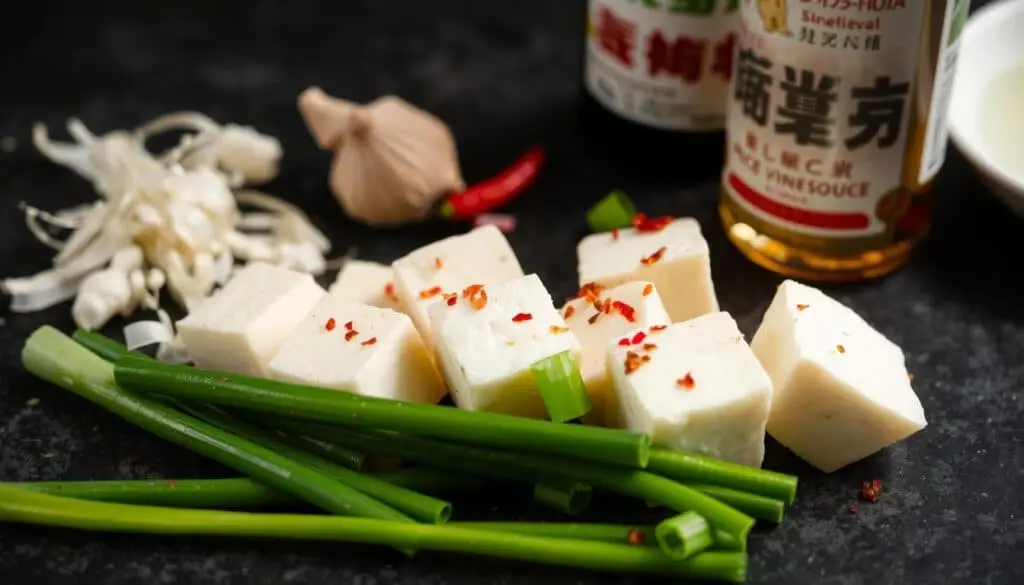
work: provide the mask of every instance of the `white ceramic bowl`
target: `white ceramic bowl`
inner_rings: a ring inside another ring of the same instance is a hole
[[[979,120],[983,93],[995,77],[1012,68],[1024,66],[1024,0],[1000,0],[986,6],[971,16],[964,30],[959,51],[959,61],[953,87],[949,112],[950,133],[954,143],[977,170],[981,178],[993,192],[1017,214],[1024,217],[1024,179],[1010,173],[996,162],[981,135]],[[1020,100],[1020,107],[1024,109],[1024,94]],[[1024,135],[1019,139],[1024,149]]]

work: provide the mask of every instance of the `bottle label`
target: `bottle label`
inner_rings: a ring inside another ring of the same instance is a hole
[[[962,0],[745,0],[741,6],[734,84],[727,123],[728,151],[723,180],[726,196],[748,215],[794,234],[833,238],[886,238],[909,207],[909,191],[941,166],[945,139],[943,90],[951,77],[956,54],[935,39]]]
[[[585,65],[585,84],[590,94],[606,108],[629,120],[664,130],[700,131],[719,130],[724,127],[726,101],[733,64],[736,14],[741,0],[589,0]]]

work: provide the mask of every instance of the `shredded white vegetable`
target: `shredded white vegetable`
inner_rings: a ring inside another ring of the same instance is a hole
[[[281,155],[280,142],[249,127],[220,124],[197,111],[166,114],[131,131],[113,131],[97,137],[80,120],[70,119],[66,125],[71,142],[53,142],[42,123],[33,127],[33,143],[43,156],[91,181],[99,197],[95,202],[57,211],[43,210],[23,203],[27,227],[37,240],[57,251],[51,268],[31,276],[0,280],[0,290],[12,296],[11,309],[16,312],[38,311],[76,297],[73,313],[77,326],[92,330],[101,327],[116,314],[128,316],[139,307],[158,311],[159,321],[143,321],[130,325],[133,338],[129,345],[145,340],[161,345],[157,353],[175,361],[187,359],[170,319],[159,307],[160,291],[166,286],[173,301],[189,311],[230,278],[236,262],[264,261],[315,274],[323,273],[330,242],[300,209],[269,194],[237,188],[274,178]],[[165,153],[147,151],[146,140],[165,131],[186,131],[179,144]],[[240,205],[255,209],[243,214]]]
[[[133,350],[157,344],[163,344],[172,341],[174,337],[173,332],[168,330],[162,322],[158,321],[137,321],[124,327],[123,332],[126,347],[130,350]]]

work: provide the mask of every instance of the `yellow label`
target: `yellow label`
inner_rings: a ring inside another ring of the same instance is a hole
[[[798,235],[831,238],[870,238],[887,234],[906,208],[907,190],[930,176],[941,166],[945,141],[945,100],[940,98],[955,65],[955,39],[949,43],[949,18],[964,0],[745,0],[741,5],[734,85],[727,118],[728,150],[723,179],[725,195],[749,215]],[[942,42],[933,42],[942,30]]]

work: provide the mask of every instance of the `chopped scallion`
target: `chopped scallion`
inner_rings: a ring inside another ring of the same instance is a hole
[[[571,352],[566,351],[536,362],[530,367],[551,422],[564,422],[582,417],[590,410],[591,406],[578,365]]]
[[[636,212],[635,206],[629,198],[623,191],[615,189],[591,207],[587,213],[587,221],[592,231],[597,233],[630,227]]]

